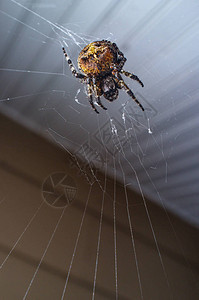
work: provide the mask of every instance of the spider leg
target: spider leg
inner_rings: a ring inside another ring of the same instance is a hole
[[[127,59],[124,57],[124,55],[119,49],[116,44],[117,43],[112,43],[113,48],[114,48],[117,53],[117,60],[119,63],[117,65],[117,70],[120,71],[123,67]]]
[[[99,81],[95,80],[95,77],[93,80],[93,88],[95,92],[96,99],[97,99],[96,101],[97,103],[102,109],[107,110],[107,108],[103,106],[103,104],[101,102],[100,97],[102,93],[101,90]]]
[[[72,61],[71,60],[67,54],[64,47],[62,49],[67,62],[68,62],[68,64],[72,73],[75,77],[84,81],[85,81],[87,77],[84,75],[80,73],[78,73],[73,65]]]
[[[125,72],[122,68],[120,72],[126,76],[134,80],[135,80],[140,83],[141,86],[144,87],[144,85],[140,79],[138,78],[139,77],[134,74],[126,71]]]
[[[102,102],[101,104],[100,96],[98,96],[97,99],[97,103],[102,109],[107,110],[107,108],[103,106]]]
[[[87,84],[87,90],[89,101],[90,104],[95,112],[99,114],[99,113],[96,108],[93,102],[92,89],[92,80],[89,78],[88,77]]]
[[[137,99],[134,94],[125,83],[120,75],[118,73],[118,78],[116,77],[114,77],[114,79],[119,87],[124,89],[129,96],[137,103],[140,108],[144,111],[144,107],[141,104]]]

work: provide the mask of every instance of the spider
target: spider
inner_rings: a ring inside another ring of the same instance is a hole
[[[139,78],[135,75],[124,70],[123,69],[126,59],[115,43],[113,43],[107,40],[103,40],[101,41],[96,41],[89,44],[83,48],[78,57],[78,65],[79,69],[83,73],[78,73],[73,65],[72,61],[67,54],[64,47],[62,48],[67,62],[73,75],[77,78],[83,83],[86,83],[87,87],[87,92],[90,104],[95,112],[99,113],[95,106],[93,102],[93,92],[95,96],[97,104],[103,109],[106,110],[107,108],[101,103],[100,96],[105,96],[103,97],[112,102],[118,98],[118,89],[124,89],[129,96],[138,104],[144,112],[144,108],[136,98],[133,92],[131,91],[122,78],[121,74],[122,74],[135,80],[144,88],[144,85]]]

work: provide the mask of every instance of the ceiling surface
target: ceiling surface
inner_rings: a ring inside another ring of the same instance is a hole
[[[198,134],[199,92],[198,84],[199,72],[199,57],[198,53],[199,37],[199,3],[195,0],[186,1],[180,0],[123,1],[111,0],[107,1],[69,0],[42,0],[35,1],[25,0],[2,0],[0,6],[0,36],[1,40],[0,55],[0,111],[31,129],[65,149],[77,163],[80,158],[85,164],[79,168],[83,171],[87,167],[97,181],[97,168],[118,179],[122,184],[138,192],[143,198],[147,197],[196,226],[199,225],[198,195],[199,161],[198,156],[199,138]],[[63,55],[62,46],[64,46],[75,66],[77,66],[77,57],[82,48],[92,41],[106,39],[116,43],[127,59],[124,69],[137,75],[144,84],[144,89],[135,81],[125,77],[125,81],[145,108],[144,113],[124,91],[120,90],[118,99],[111,103],[102,97],[102,103],[107,107],[107,111],[98,108],[100,113],[96,114],[89,105],[85,88],[71,73]]]

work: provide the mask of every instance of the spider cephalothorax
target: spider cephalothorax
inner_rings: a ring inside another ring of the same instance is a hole
[[[87,90],[90,104],[97,114],[98,112],[93,102],[93,98],[92,94],[94,93],[96,100],[97,104],[106,110],[106,109],[101,102],[100,97],[103,95],[107,100],[112,101],[118,98],[118,89],[124,89],[128,94],[140,107],[144,111],[143,107],[136,98],[134,94],[128,87],[123,80],[121,74],[131,78],[139,82],[143,88],[143,84],[137,76],[131,73],[127,72],[122,69],[126,60],[123,54],[118,48],[116,44],[106,40],[103,40],[90,43],[81,51],[78,57],[78,65],[79,69],[84,73],[82,74],[77,72],[73,65],[64,48],[63,49],[64,54],[71,70],[74,76],[79,79],[83,82],[87,84]]]
[[[112,77],[111,75],[106,75],[108,76],[104,76],[104,78],[102,78],[100,82],[101,84],[101,89],[103,93],[104,98],[105,98],[110,101],[112,101],[118,98],[118,87],[116,83]]]

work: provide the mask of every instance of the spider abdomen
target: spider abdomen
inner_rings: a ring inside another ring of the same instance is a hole
[[[116,57],[115,59],[115,54],[110,46],[109,42],[107,41],[103,41],[99,42],[93,42],[87,45],[80,53],[78,59],[78,65],[80,69],[85,75],[94,77],[101,76],[105,74],[110,72],[110,66],[114,64]]]

